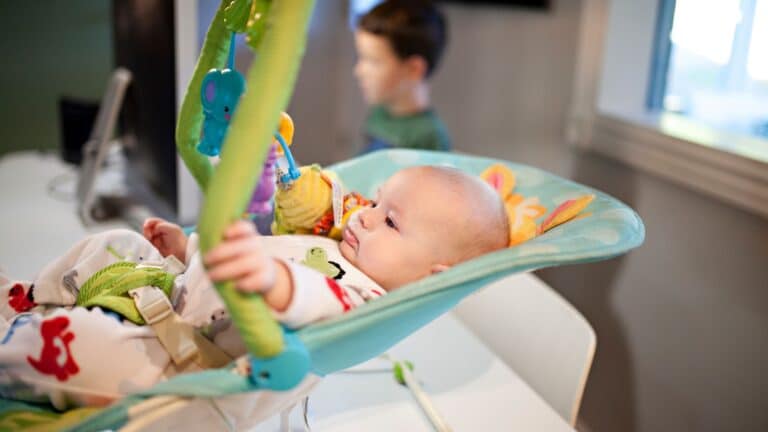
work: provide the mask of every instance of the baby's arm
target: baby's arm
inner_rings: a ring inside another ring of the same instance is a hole
[[[343,314],[363,304],[368,300],[383,295],[384,290],[369,289],[342,284],[331,278],[313,269],[297,263],[287,263],[293,283],[293,294],[290,302],[286,310],[277,313],[275,318],[283,324],[290,328],[299,328],[309,324]]]
[[[182,262],[185,262],[185,256],[188,240],[181,227],[178,225],[171,223],[160,218],[153,217],[145,220],[143,227],[143,236],[152,243],[164,257],[173,255]]]
[[[262,294],[265,301],[271,308],[279,312],[284,311],[291,302],[293,291],[292,280],[288,269],[284,263],[266,255],[262,249],[258,233],[252,223],[241,221],[236,221],[225,230],[223,241],[205,255],[204,261],[207,267],[210,279],[214,282],[233,280],[236,288],[245,292],[258,292]]]
[[[204,258],[210,279],[215,282],[227,280],[233,280],[237,289],[247,292],[260,292],[271,309],[276,312],[276,318],[288,327],[297,328],[317,321],[344,313],[364,303],[369,299],[383,295],[383,290],[357,288],[343,285],[315,270],[300,264],[285,261],[268,256],[263,249],[264,244],[252,224],[240,221],[234,223],[226,230],[222,243],[209,252]]]

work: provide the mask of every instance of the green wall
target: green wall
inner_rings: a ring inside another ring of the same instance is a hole
[[[3,35],[0,39],[0,53],[3,59],[0,73],[0,154],[27,149],[59,149],[61,144],[58,108],[58,99],[62,96],[99,101],[113,66],[111,18],[111,2],[106,0],[22,1],[0,0],[0,27]]]

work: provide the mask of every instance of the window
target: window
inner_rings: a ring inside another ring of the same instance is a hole
[[[768,138],[768,0],[664,0],[660,5],[656,39],[656,67],[649,91],[649,108],[677,114],[726,132]]]
[[[583,7],[574,90],[567,128],[567,140],[575,146],[604,155],[656,176],[667,179],[768,218],[768,78],[768,0],[582,0]]]

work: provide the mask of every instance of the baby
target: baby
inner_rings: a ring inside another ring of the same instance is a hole
[[[494,190],[480,180],[454,169],[441,167],[425,166],[401,170],[393,176],[380,188],[372,206],[354,214],[344,229],[338,248],[342,257],[384,289],[389,291],[483,254],[506,247],[508,239],[508,222],[502,202]],[[238,220],[225,232],[225,241],[208,253],[205,258],[209,276],[213,281],[234,280],[237,288],[243,291],[263,293],[266,302],[275,310],[284,310],[291,301],[293,290],[289,269],[279,260],[269,258],[259,246],[257,233],[251,224]],[[179,253],[185,249],[186,239],[179,229],[171,228],[169,246],[165,253]]]
[[[205,336],[202,344],[212,346],[200,351],[218,350],[225,363],[246,351],[210,281],[232,280],[240,291],[261,293],[278,320],[290,327],[298,327],[343,312],[401,286],[446,269],[458,263],[507,246],[508,224],[503,205],[495,191],[481,180],[453,169],[425,166],[401,170],[384,183],[372,205],[354,214],[344,229],[341,242],[313,236],[260,236],[250,222],[236,221],[225,230],[223,241],[203,257],[207,272],[201,264],[196,235],[187,238],[179,226],[154,218],[145,222],[143,236],[122,229],[88,237],[43,270],[34,284],[0,280],[0,385],[0,397],[49,402],[56,406],[105,404],[128,393],[151,387],[154,383],[178,373],[207,367],[205,361],[179,361],[163,344],[156,327],[135,324],[106,309],[49,307],[75,305],[79,293],[102,267],[126,261],[140,262],[139,268],[161,273],[160,281],[173,281],[169,290],[173,316]],[[131,292],[140,298],[146,287]]]

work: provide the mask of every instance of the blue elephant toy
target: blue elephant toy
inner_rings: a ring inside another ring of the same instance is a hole
[[[222,143],[234,111],[245,89],[245,81],[241,74],[233,69],[228,68],[223,70],[213,69],[208,72],[202,83],[201,94],[204,117],[201,140],[197,147],[198,151],[209,156],[218,156],[221,150]]]

